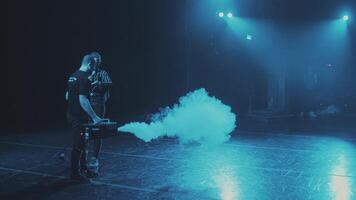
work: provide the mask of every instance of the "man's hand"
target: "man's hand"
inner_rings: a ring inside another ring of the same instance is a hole
[[[97,114],[96,114],[91,106],[91,105],[88,99],[85,95],[79,95],[79,100],[80,104],[83,109],[92,120],[94,124],[96,124],[104,122],[106,120],[104,120],[97,116]]]
[[[107,120],[99,118],[99,117],[92,119],[94,125],[100,124],[107,121]]]

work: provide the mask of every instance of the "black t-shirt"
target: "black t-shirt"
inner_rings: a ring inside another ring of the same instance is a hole
[[[68,113],[72,115],[74,117],[80,119],[84,119],[88,118],[86,113],[82,108],[79,101],[79,95],[84,95],[88,97],[89,97],[90,86],[90,82],[88,78],[90,74],[87,72],[85,72],[78,70],[70,76],[68,80]]]

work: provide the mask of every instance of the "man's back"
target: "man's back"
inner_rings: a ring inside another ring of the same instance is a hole
[[[74,117],[77,118],[82,119],[86,118],[86,116],[85,112],[80,105],[79,99],[79,95],[84,95],[88,97],[90,88],[90,83],[88,79],[89,73],[82,71],[78,70],[70,76],[68,80],[68,113]]]

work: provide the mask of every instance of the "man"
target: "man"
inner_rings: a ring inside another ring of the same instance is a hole
[[[67,119],[71,127],[72,131],[73,143],[71,157],[71,177],[73,180],[84,181],[90,181],[86,178],[91,178],[91,174],[87,167],[87,151],[84,142],[82,133],[82,124],[87,123],[88,121],[88,117],[96,124],[103,121],[94,111],[90,104],[89,99],[90,84],[89,77],[95,66],[94,58],[90,55],[84,55],[81,66],[78,70],[69,77],[68,82],[68,89],[66,94],[66,98],[68,102]]]
[[[104,118],[106,110],[106,103],[110,96],[109,91],[109,87],[113,84],[108,74],[101,66],[102,60],[101,56],[98,52],[94,52],[90,54],[95,60],[95,69],[90,77],[91,83],[90,102],[92,107],[94,111],[99,117]],[[93,143],[93,157],[91,158],[90,167],[94,169],[96,177],[98,175],[99,159],[100,150],[102,145],[102,139],[96,139]]]

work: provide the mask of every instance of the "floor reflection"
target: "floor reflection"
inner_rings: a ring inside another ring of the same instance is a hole
[[[212,177],[219,191],[221,199],[224,200],[233,200],[238,199],[239,193],[238,188],[236,182],[237,182],[237,178],[234,172],[230,166],[225,166],[217,170],[218,171],[216,175],[217,176]]]
[[[336,200],[350,200],[352,195],[352,188],[351,183],[349,177],[342,176],[343,175],[349,174],[348,173],[348,163],[346,155],[342,153],[336,161],[334,169],[332,170],[332,174],[340,174],[341,176],[334,176],[332,175],[330,178],[330,190],[332,194],[330,195]]]
[[[185,191],[194,191],[200,194],[204,194],[206,198],[228,200],[251,199],[273,199],[276,197],[308,199],[324,199],[347,200],[355,199],[355,188],[354,178],[356,169],[355,166],[355,149],[353,144],[347,141],[331,138],[319,138],[315,140],[298,141],[295,145],[307,143],[311,151],[305,151],[280,149],[246,148],[232,143],[215,147],[206,147],[198,146],[185,149],[184,154],[180,154],[179,157],[184,158],[185,162],[177,164],[172,181],[179,188]]]
[[[235,152],[231,146],[222,145],[217,147],[197,147],[185,155],[188,161],[179,167],[177,169],[176,174],[180,184],[188,190],[194,190],[204,192],[207,197],[225,200],[235,200],[240,199],[240,194],[239,175],[238,162],[240,155]]]

